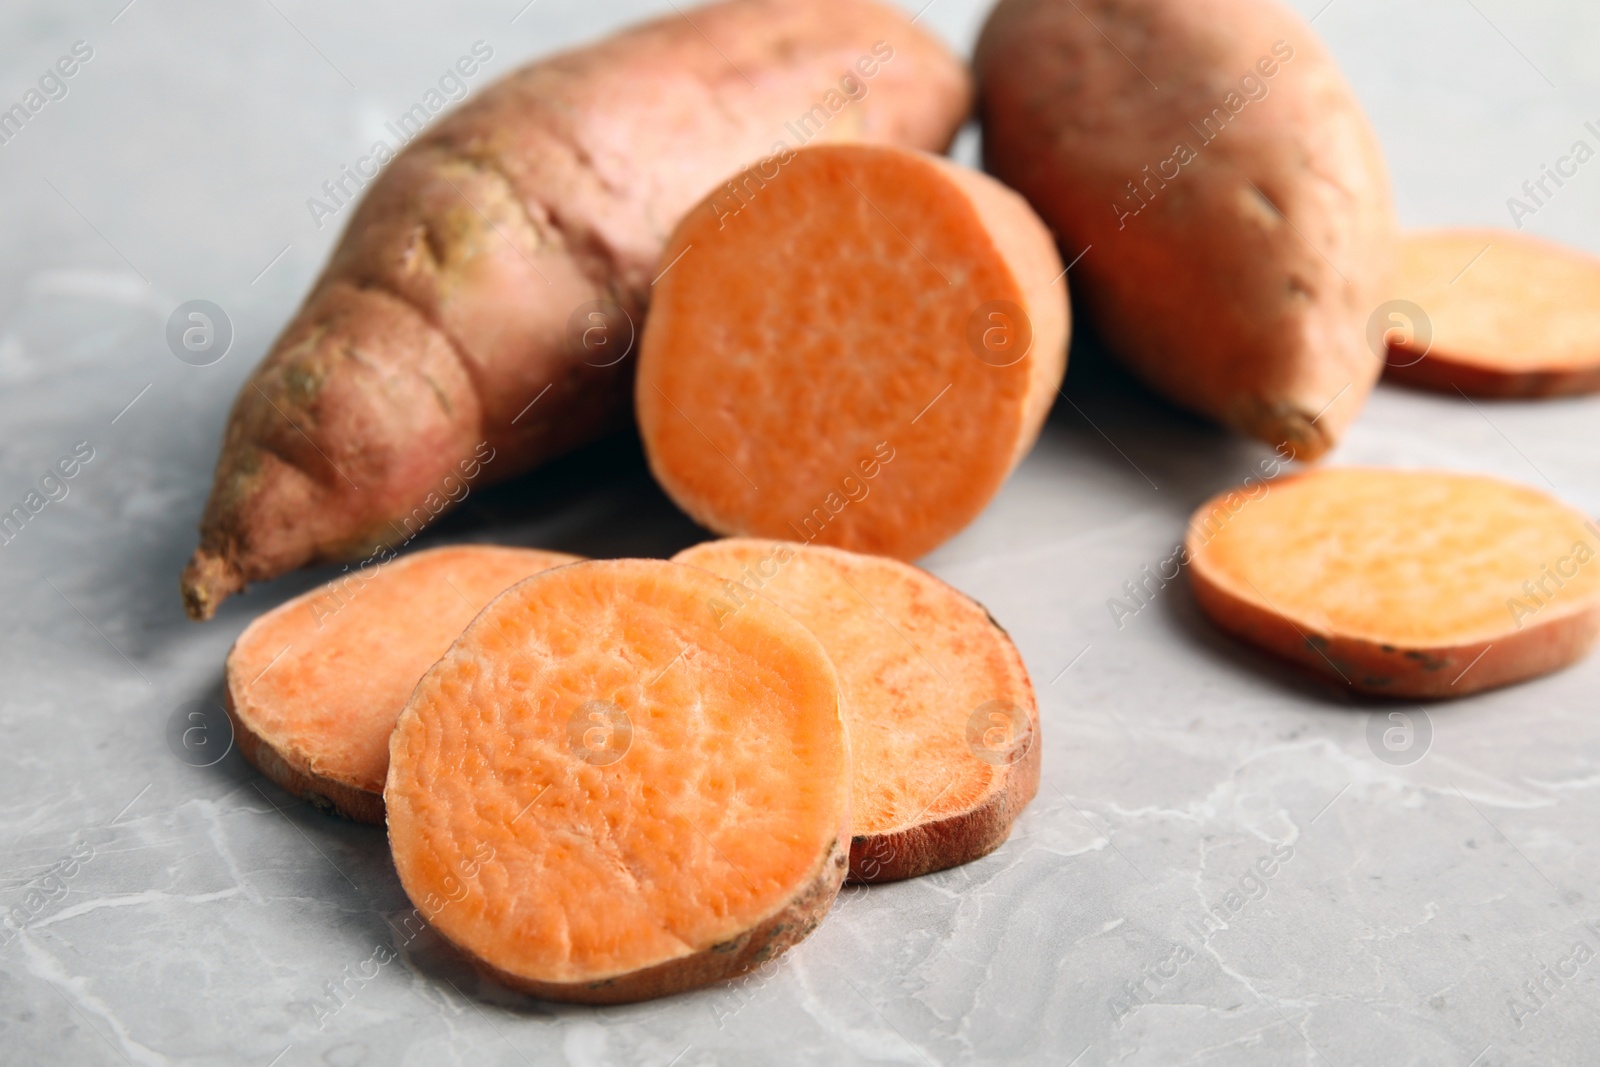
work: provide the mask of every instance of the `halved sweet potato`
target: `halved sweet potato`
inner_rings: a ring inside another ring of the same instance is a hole
[[[1458,696],[1552,672],[1584,656],[1600,631],[1600,526],[1538,490],[1488,477],[1440,472],[1335,467],[1266,482],[1251,498],[1227,493],[1201,506],[1190,523],[1187,546],[1194,592],[1201,607],[1219,626],[1252,643],[1341,680],[1358,691],[1399,697],[1434,698]]]
[[[246,586],[310,564],[363,558],[381,546],[397,546],[462,498],[458,487],[502,481],[622,428],[632,407],[634,324],[642,322],[663,241],[682,214],[728,173],[782,147],[838,140],[882,142],[943,151],[970,108],[971,86],[964,64],[902,7],[878,0],[721,0],[661,5],[660,17],[509,73],[416,136],[391,162],[384,142],[355,165],[363,175],[384,167],[353,206],[344,202],[364,180],[345,170],[327,212],[340,207],[344,235],[306,301],[239,394],[228,423],[196,549],[180,581],[187,613],[209,619],[226,598]],[[478,41],[474,63],[494,58],[494,49]],[[398,123],[429,120],[420,104]]]
[[[1404,237],[1400,294],[1423,311],[1425,319],[1391,335],[1388,377],[1404,383],[1445,392],[1497,398],[1540,397],[1600,391],[1600,258],[1511,230],[1424,230]]]
[[[393,734],[386,798],[393,856],[407,894],[438,931],[505,983],[546,998],[605,1004],[659,996],[734,976],[785,950],[809,934],[830,908],[846,873],[849,818],[849,748],[835,671],[816,637],[770,602],[754,603],[718,628],[705,608],[722,583],[703,570],[660,561],[615,560],[575,564],[529,578],[494,601],[422,680]]]
[[[577,561],[578,557],[539,550],[481,545],[443,547],[364,567],[283,604],[252,622],[234,645],[226,664],[227,708],[241,754],[271,780],[293,794],[360,822],[383,823],[383,789],[389,758],[389,735],[417,683],[491,599],[521,580],[548,568]]]
[[[852,881],[883,882],[913,877],[965,863],[994,851],[1006,838],[1016,817],[1037,792],[1040,770],[1039,720],[1035,696],[1022,658],[1006,634],[979,604],[922,570],[890,559],[792,543],[731,539],[696,545],[674,558],[728,579],[705,609],[722,625],[761,596],[772,600],[806,625],[821,641],[838,671],[852,746]]]
[[[899,149],[851,145],[814,147],[777,156],[735,177],[739,201],[720,190],[691,212],[668,243],[641,350],[635,405],[651,468],[670,496],[696,520],[718,532],[793,539],[912,559],[956,534],[982,510],[1037,437],[1064,374],[1068,325],[1064,273],[1051,236],[1021,198],[989,178],[930,155]]]

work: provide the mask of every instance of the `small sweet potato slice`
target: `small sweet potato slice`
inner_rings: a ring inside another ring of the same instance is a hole
[[[1538,490],[1488,477],[1441,472],[1334,467],[1266,482],[1252,497],[1227,493],[1203,504],[1191,520],[1186,545],[1195,595],[1201,607],[1220,627],[1252,643],[1372,694],[1413,698],[1455,697],[1532,678],[1574,663],[1588,651],[1600,630],[1600,526]]]
[[[716,626],[706,606],[719,592],[720,579],[696,568],[661,561],[609,560],[554,569],[511,588],[482,613],[419,685],[394,732],[385,798],[393,857],[406,892],[437,930],[504,983],[548,999],[600,1003],[640,1000],[700,986],[744,972],[802,940],[826,916],[848,866],[849,748],[836,675],[823,647],[799,622],[765,600]]]
[[[909,559],[925,554],[963,528],[982,510],[1036,439],[1064,374],[1069,317],[1062,266],[1050,234],[1021,198],[988,177],[929,155],[895,148],[836,144],[781,154],[742,173],[688,214],[668,243],[641,347],[636,407],[650,465],[668,494],[698,522],[721,533],[800,540]]]
[[[578,557],[539,550],[481,545],[443,547],[365,566],[283,604],[254,621],[235,643],[226,663],[227,708],[241,754],[271,780],[296,795],[357,821],[380,824],[384,821],[383,788],[388,765],[390,732],[420,678],[493,598],[521,580],[549,568],[577,561]]]
[[[990,853],[1006,839],[1015,818],[1037,792],[1040,772],[1039,720],[1035,697],[1023,660],[1008,636],[979,604],[924,571],[901,562],[825,547],[729,538],[692,547],[674,558],[727,578],[708,609],[721,624],[761,596],[772,600],[806,625],[823,644],[838,671],[852,746],[852,881],[885,883],[960,865]]]
[[[1418,387],[1489,398],[1531,398],[1600,391],[1600,258],[1510,230],[1423,230],[1404,236],[1400,294],[1422,311],[1422,322],[1407,322],[1405,313],[1397,313],[1389,340],[1388,377]]]

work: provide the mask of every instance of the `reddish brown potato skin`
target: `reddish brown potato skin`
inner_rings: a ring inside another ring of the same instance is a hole
[[[714,185],[782,145],[856,139],[943,151],[970,108],[970,81],[960,62],[901,11],[874,0],[724,0],[645,24],[594,45],[533,64],[496,83],[412,142],[367,189],[321,279],[237,399],[229,420],[198,547],[181,580],[186,611],[201,620],[247,584],[318,562],[356,558],[416,532],[408,517],[438,514],[463,461],[484,461],[472,485],[503,480],[624,425],[629,414],[634,361],[573,344],[568,323],[583,305],[604,298],[622,307],[634,328],[611,316],[618,349],[639,329],[660,250],[678,219]],[[858,90],[853,100],[838,91],[847,73]]]
[[[1387,173],[1374,135],[1348,86],[1308,25],[1273,0],[1001,0],[981,35],[976,57],[987,167],[1025,195],[1056,232],[1068,261],[1083,253],[1070,278],[1107,342],[1138,375],[1174,402],[1311,460],[1331,449],[1356,415],[1384,365],[1365,343],[1366,321],[1390,293],[1397,262],[1397,235]],[[1241,91],[1247,74],[1266,90]],[[1194,158],[1182,163],[1178,145],[1187,144]],[[1201,127],[1217,107],[1226,118]]]
[[[1309,633],[1262,605],[1231,593],[1198,566],[1191,568],[1191,588],[1204,613],[1228,633],[1368,696],[1428,700],[1457,698],[1543,676],[1573,664],[1588,654],[1600,636],[1600,609],[1550,618],[1494,641],[1423,649],[1402,649],[1348,636]]]
[[[1489,399],[1537,399],[1576,396],[1600,392],[1600,368],[1583,371],[1552,370],[1502,371],[1434,357],[1432,353],[1419,360],[1417,353],[1405,347],[1394,345],[1391,349],[1391,363],[1385,375],[1391,380],[1417,389],[1448,394],[1459,392],[1467,396]]]

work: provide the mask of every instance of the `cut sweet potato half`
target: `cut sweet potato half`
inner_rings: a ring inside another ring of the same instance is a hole
[[[1422,311],[1421,322],[1410,322],[1405,311],[1397,312],[1389,338],[1388,377],[1425,389],[1493,398],[1526,398],[1600,392],[1600,258],[1508,230],[1439,230],[1410,233],[1403,241],[1402,295]]]
[[[816,637],[770,602],[760,601],[717,627],[707,609],[722,581],[703,570],[660,561],[615,560],[575,564],[529,578],[494,601],[422,680],[393,734],[386,798],[393,859],[408,895],[438,931],[504,983],[545,998],[596,1003],[634,1001],[696,987],[744,972],[802,940],[826,916],[848,865],[849,749],[835,671]]]
[[[1193,587],[1201,607],[1223,630],[1371,694],[1416,698],[1454,697],[1539,676],[1575,662],[1591,648],[1600,630],[1600,526],[1538,490],[1488,477],[1438,472],[1335,467],[1286,477],[1259,486],[1250,496],[1226,493],[1201,506],[1190,522],[1187,544]]]
[[[967,863],[994,850],[1006,839],[1015,818],[1036,793],[1041,769],[1037,704],[1024,663],[1009,638],[980,605],[922,570],[890,559],[792,543],[731,539],[696,545],[674,558],[726,578],[708,610],[723,625],[759,597],[771,599],[808,627],[823,644],[838,671],[852,747],[852,799],[851,880],[886,883]]]
[[[267,777],[291,793],[357,821],[381,824],[384,820],[383,790],[389,758],[389,734],[421,676],[441,657],[476,614],[501,592],[532,574],[579,559],[559,552],[466,544],[430,550],[367,566],[289,601],[254,621],[237,640],[226,663],[227,707],[241,754]]]
[[[1022,199],[988,177],[923,153],[864,146],[819,146],[781,154],[744,172],[689,213],[667,245],[642,343],[635,404],[650,465],[668,494],[697,521],[719,532],[814,542],[908,559],[924,554],[962,529],[981,511],[1035,440],[1064,373],[1069,323],[1064,274],[1052,237]]]

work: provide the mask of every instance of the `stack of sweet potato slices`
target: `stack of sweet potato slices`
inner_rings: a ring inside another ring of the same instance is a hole
[[[897,561],[797,543],[733,540],[698,545],[673,560],[582,561],[560,554],[474,545],[434,550],[376,568],[360,587],[334,582],[262,616],[240,639],[228,661],[228,705],[243,754],[271,779],[322,807],[366,822],[386,819],[395,863],[406,892],[438,932],[505,984],[546,998],[608,1004],[663,995],[738,975],[798,943],[824,918],[844,879],[884,883],[973,861],[1000,846],[1039,784],[1039,712],[1024,664],[1009,638],[980,605],[919,569]]]

